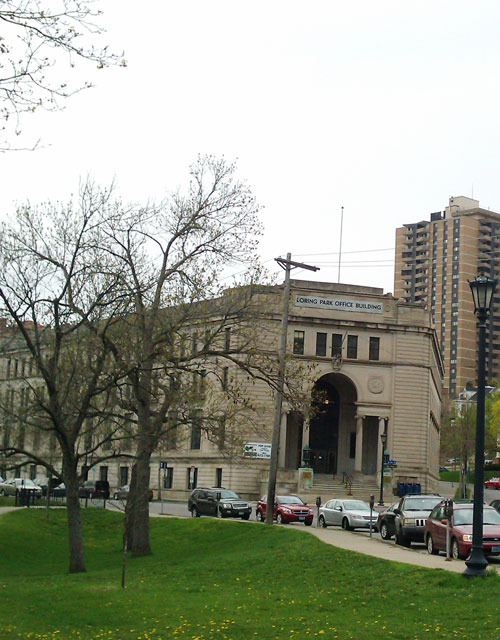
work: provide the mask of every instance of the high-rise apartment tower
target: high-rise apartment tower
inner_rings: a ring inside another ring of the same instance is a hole
[[[442,212],[431,213],[430,220],[405,225],[396,230],[396,245],[394,295],[406,301],[425,304],[429,310],[434,321],[446,370],[444,384],[452,398],[470,381],[477,382],[477,331],[472,298],[468,281],[483,273],[493,278],[498,278],[500,269],[500,214],[479,207],[479,201],[464,197],[450,198],[448,207]],[[493,302],[487,330],[487,352],[486,371],[487,379],[500,378],[500,282]]]

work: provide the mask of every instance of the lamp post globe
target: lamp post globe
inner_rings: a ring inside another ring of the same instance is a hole
[[[483,481],[484,473],[484,441],[485,419],[485,366],[486,344],[486,323],[497,281],[481,273],[474,280],[469,282],[471,289],[474,305],[474,311],[478,320],[478,345],[476,428],[475,452],[474,495],[473,516],[472,547],[469,556],[465,562],[466,568],[462,575],[466,577],[478,577],[485,576],[488,563],[483,552],[483,511],[484,489]]]

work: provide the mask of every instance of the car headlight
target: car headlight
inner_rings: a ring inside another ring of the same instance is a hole
[[[403,525],[415,525],[415,519],[413,518],[404,518],[403,521]]]
[[[282,511],[285,513],[290,514],[291,512],[291,510],[287,508],[282,508]]]
[[[225,509],[231,509],[231,504],[226,503],[222,503],[222,507]]]
[[[463,536],[462,537],[464,542],[472,542],[472,535],[468,534],[463,534]]]

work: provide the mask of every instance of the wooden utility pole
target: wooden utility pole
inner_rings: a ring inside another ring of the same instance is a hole
[[[272,437],[272,441],[266,509],[266,524],[273,525],[273,518],[279,450],[281,418],[282,400],[285,372],[286,353],[289,307],[289,300],[291,287],[290,274],[292,268],[301,268],[313,271],[319,271],[318,267],[308,265],[292,261],[290,252],[285,259],[281,258],[274,259],[285,271],[283,313],[281,322],[279,347],[278,354],[278,374],[277,385],[274,408],[274,417]]]

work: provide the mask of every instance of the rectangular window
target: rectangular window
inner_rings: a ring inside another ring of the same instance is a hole
[[[229,369],[228,367],[224,367],[222,373],[222,378],[221,382],[222,388],[225,392],[228,388],[228,373]]]
[[[316,355],[319,356],[326,356],[327,334],[325,333],[318,332],[316,335]]]
[[[36,478],[37,472],[37,466],[35,465],[30,465],[30,479],[33,480]]]
[[[347,358],[356,359],[357,357],[358,340],[358,336],[350,335],[348,336],[347,345]]]
[[[300,355],[304,354],[304,341],[305,331],[294,331],[293,353]]]
[[[35,427],[35,431],[33,437],[33,447],[35,451],[36,451],[40,449],[41,441],[41,430]]]
[[[125,466],[126,467],[121,466],[123,467],[120,467],[120,487],[121,487],[128,484],[128,480],[129,468]]]
[[[197,484],[197,475],[198,469],[195,467],[188,467],[187,470],[187,488],[190,490],[196,488]]]
[[[216,477],[215,484],[214,486],[218,488],[222,487],[222,468],[216,468]]]
[[[217,420],[219,429],[217,436],[218,447],[220,451],[224,450],[226,434],[226,416],[222,416]]]
[[[198,411],[193,417],[192,421],[191,430],[190,449],[195,450],[199,450],[201,447],[201,417]]]
[[[177,427],[178,417],[177,412],[174,410],[169,413],[168,419],[168,428],[166,436],[166,448],[169,450],[175,450],[177,447]]]
[[[100,466],[99,469],[99,479],[102,481],[107,481],[108,479],[108,466]]]
[[[163,488],[166,489],[171,489],[173,484],[173,471],[174,471],[172,467],[167,467],[164,471],[165,471],[165,473],[163,477]]]
[[[225,328],[225,350],[228,351],[230,350],[231,336],[231,328],[229,327],[227,328]]]
[[[332,334],[332,354],[331,352],[332,357],[339,356],[343,355],[342,354],[342,334]]]
[[[379,361],[380,342],[380,338],[378,337],[370,337],[369,342],[369,360]]]

